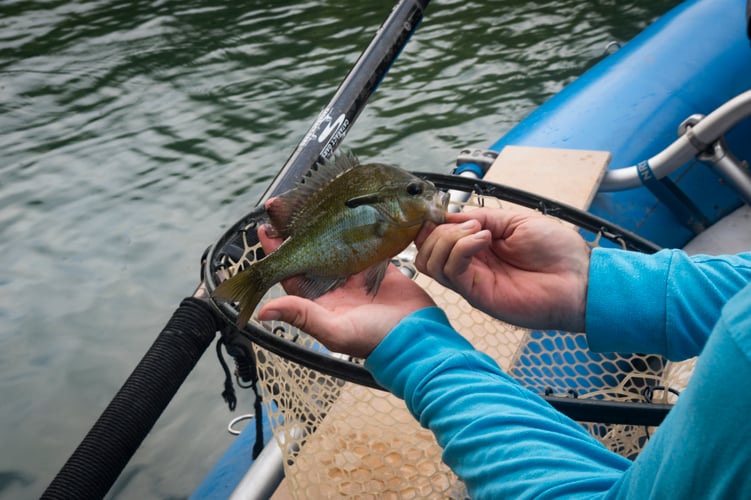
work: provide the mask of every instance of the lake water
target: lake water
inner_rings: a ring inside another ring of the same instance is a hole
[[[227,226],[251,209],[393,6],[393,2],[297,1],[61,1],[4,0],[0,5],[0,397],[0,498],[38,498],[152,342],[183,297],[191,295],[199,280],[199,258]],[[413,170],[449,172],[460,149],[486,146],[603,56],[609,41],[626,42],[676,0],[565,1],[443,1],[429,5],[425,20],[344,142],[363,159],[398,164]],[[238,413],[230,414],[221,398],[223,374],[210,348],[109,495],[114,499],[185,498],[232,440],[225,430],[228,420],[253,406],[250,391],[239,391]]]

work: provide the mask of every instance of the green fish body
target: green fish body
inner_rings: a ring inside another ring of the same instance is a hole
[[[315,298],[343,284],[349,276],[369,269],[366,279],[367,292],[375,295],[390,260],[413,241],[425,220],[443,223],[448,197],[431,183],[415,176],[398,167],[375,163],[360,165],[352,155],[340,155],[320,166],[294,189],[267,202],[266,207],[274,234],[286,239],[276,250],[218,286],[213,294],[218,297],[238,302],[240,309],[238,325],[246,324],[266,291],[276,283],[293,276],[300,276],[299,294],[309,298]]]

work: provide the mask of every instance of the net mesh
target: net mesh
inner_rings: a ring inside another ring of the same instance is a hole
[[[441,460],[441,450],[430,432],[420,427],[400,400],[386,392],[346,382],[301,365],[254,345],[266,408],[276,438],[283,452],[287,489],[294,498],[350,497],[370,498],[464,498],[468,496],[463,484]],[[472,308],[462,297],[415,270],[412,263],[413,252],[405,251],[395,263],[414,276],[446,313],[455,328],[477,348],[494,358],[501,367],[527,388],[539,394],[645,403],[673,403],[687,384],[693,369],[693,360],[680,363],[668,363],[660,357],[629,354],[599,354],[588,351],[583,334],[531,331],[506,324]],[[641,426],[582,423],[590,433],[610,449],[626,457],[635,458],[654,430]],[[316,352],[324,350],[312,337],[283,323],[265,322],[260,326]],[[255,247],[249,247],[236,267],[243,266],[257,254]],[[468,205],[500,204],[499,200],[473,198]],[[277,285],[267,295],[264,301],[285,292]]]

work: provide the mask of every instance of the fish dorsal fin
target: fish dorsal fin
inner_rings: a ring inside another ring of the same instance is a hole
[[[332,158],[322,163],[317,163],[298,183],[296,187],[268,201],[265,207],[275,233],[281,237],[286,238],[290,234],[290,229],[294,224],[296,215],[300,213],[301,209],[314,193],[343,173],[359,166],[358,160],[352,152],[336,153]]]
[[[323,162],[318,162],[299,182],[296,189],[308,196],[322,187],[340,175],[360,165],[356,156],[351,151],[346,151],[335,154],[331,157]]]
[[[318,167],[323,167],[332,171],[334,171],[333,176],[334,177],[360,165],[359,159],[357,157],[351,150],[343,150],[338,152],[337,152],[328,159],[322,163],[317,163]]]

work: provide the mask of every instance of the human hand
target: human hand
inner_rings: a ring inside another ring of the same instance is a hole
[[[417,268],[463,296],[475,307],[497,318],[522,327],[545,329],[561,329],[569,331],[583,331],[590,252],[589,246],[575,230],[541,214],[484,208],[463,213],[449,214],[445,224],[437,226],[426,223],[416,240],[418,252],[415,262]]]
[[[405,276],[393,264],[389,266],[376,295],[367,295],[365,289],[365,272],[350,277],[344,285],[313,300],[291,295],[271,300],[260,309],[258,315],[260,320],[281,320],[301,329],[318,340],[330,350],[365,359],[402,318],[417,310],[435,305],[433,301],[421,287]],[[263,225],[258,232],[259,239],[265,251],[270,252],[281,244],[282,240],[270,237]],[[282,284],[293,295],[296,291],[296,277],[285,280]]]

